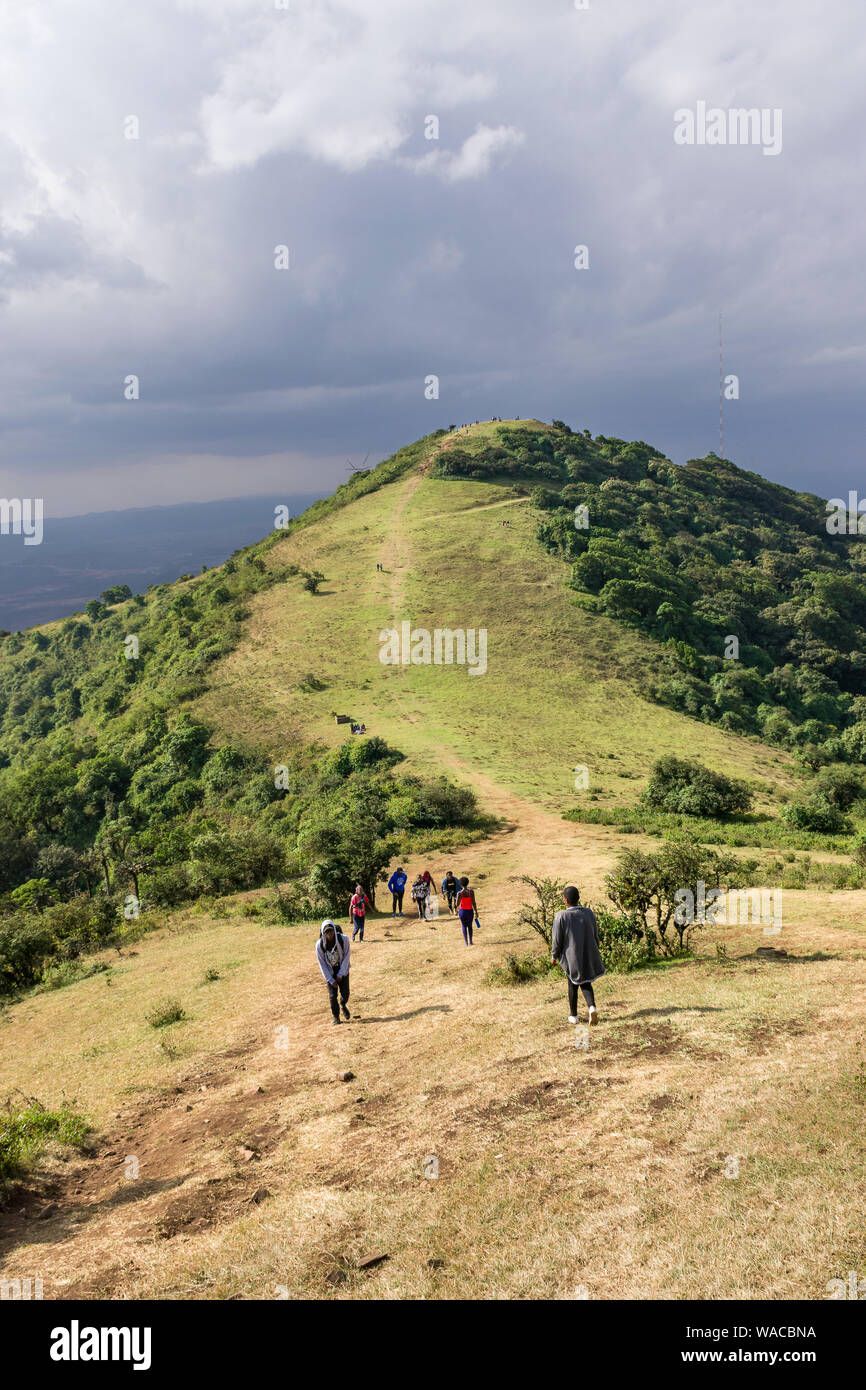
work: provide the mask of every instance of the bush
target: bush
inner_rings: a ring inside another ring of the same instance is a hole
[[[190,897],[192,892],[188,867],[183,863],[161,866],[157,866],[147,872],[142,878],[142,888],[143,900],[149,905],[166,908],[177,906]]]
[[[40,981],[46,961],[56,952],[56,943],[49,926],[43,920],[27,918],[17,914],[0,922],[0,996],[13,994]]]
[[[693,894],[693,908],[701,881],[707,889],[733,885],[753,866],[728,856],[719,856],[690,836],[683,834],[667,839],[657,851],[648,853],[635,849],[621,851],[615,870],[606,879],[608,895],[623,917],[639,932],[648,952],[660,951],[666,957],[688,952],[691,932],[702,924],[695,914],[685,911],[684,892]]]
[[[121,921],[117,904],[107,897],[91,897],[86,894],[78,894],[67,902],[57,904],[44,914],[44,919],[48,924],[61,953],[71,958],[84,950],[93,950],[110,943]]]
[[[502,964],[491,967],[488,976],[488,984],[495,986],[511,986],[526,983],[534,979],[543,978],[554,972],[559,973],[559,967],[551,962],[549,955],[530,953],[520,957],[509,952]]]
[[[7,1110],[6,1114],[0,1116],[0,1184],[5,1185],[24,1174],[38,1159],[49,1139],[53,1139],[62,1144],[79,1148],[83,1147],[90,1128],[84,1119],[67,1106],[57,1111],[49,1111],[33,1098],[26,1107]]]
[[[566,885],[560,881],[547,878],[538,880],[528,875],[522,875],[512,880],[526,885],[532,889],[535,895],[535,900],[522,905],[518,914],[518,924],[529,927],[539,935],[545,943],[549,957],[552,942],[553,922],[557,913],[564,908],[564,890]]]
[[[311,920],[315,915],[315,905],[298,884],[291,884],[285,889],[278,887],[268,905],[279,922],[288,925]]]
[[[191,885],[197,893],[224,894],[228,892],[256,887],[270,878],[278,877],[285,867],[284,848],[276,839],[260,831],[252,831],[245,834],[232,835],[227,832],[208,832],[201,835],[194,841],[191,850],[192,863],[190,873]]]
[[[789,803],[782,809],[781,818],[794,827],[802,830],[835,834],[851,831],[851,821],[821,793],[816,792],[802,801]]]
[[[617,915],[603,908],[593,908],[599,928],[599,949],[606,970],[611,973],[627,973],[653,962],[657,955],[655,938],[652,933],[643,932],[634,921],[623,915]]]
[[[743,782],[712,771],[696,761],[680,759],[672,755],[665,755],[654,764],[649,782],[642,798],[645,804],[670,812],[698,816],[720,817],[750,811],[752,798],[747,785]]]
[[[186,1020],[187,1016],[185,1011],[179,1000],[172,998],[167,998],[156,1004],[145,1016],[146,1020],[152,1028],[157,1029]]]

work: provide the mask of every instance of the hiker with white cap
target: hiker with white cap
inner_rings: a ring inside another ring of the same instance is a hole
[[[340,1006],[346,1020],[351,1019],[347,1004],[349,997],[350,943],[348,938],[331,919],[325,919],[321,925],[320,937],[316,945],[316,957],[328,990],[333,1025],[340,1025]]]

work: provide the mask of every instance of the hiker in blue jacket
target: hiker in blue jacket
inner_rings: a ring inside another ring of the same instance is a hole
[[[326,918],[321,925],[320,937],[316,945],[316,957],[329,994],[333,1025],[340,1025],[340,1004],[345,1020],[351,1019],[347,1003],[349,995],[350,945],[348,937],[342,933],[332,920]]]
[[[403,916],[403,898],[407,875],[399,866],[389,879],[388,888],[392,895],[392,917]]]

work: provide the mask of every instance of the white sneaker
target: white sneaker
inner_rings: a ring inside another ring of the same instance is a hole
[[[568,1021],[571,1024],[577,1024],[579,1020],[577,1016],[569,1016]]]
[[[591,1006],[589,1010],[589,1025],[595,1025],[598,1023],[598,1011],[596,1006]]]

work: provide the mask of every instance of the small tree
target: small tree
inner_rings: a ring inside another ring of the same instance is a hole
[[[129,600],[132,596],[132,591],[129,585],[125,584],[111,586],[104,591],[100,596],[105,605],[112,605]]]
[[[320,584],[324,579],[324,575],[317,571],[303,571],[303,577],[302,586],[304,590],[312,594],[317,594]]]
[[[552,942],[553,923],[556,913],[564,907],[563,899],[565,884],[551,878],[536,879],[528,875],[520,875],[512,880],[521,883],[532,889],[536,900],[522,905],[518,914],[518,923],[529,927],[543,939],[549,953]]]
[[[691,931],[702,924],[693,915],[679,912],[681,905],[678,895],[686,891],[698,896],[698,885],[702,882],[707,889],[734,886],[740,874],[749,867],[748,861],[737,861],[734,856],[716,854],[688,835],[671,836],[657,851],[648,853],[629,848],[621,853],[616,868],[606,879],[608,896],[615,906],[649,938],[653,937],[663,955],[674,955],[688,950]]]

